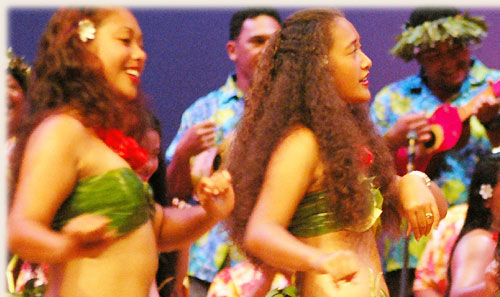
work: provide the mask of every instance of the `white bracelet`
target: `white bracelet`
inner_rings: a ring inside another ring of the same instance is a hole
[[[415,175],[421,177],[424,181],[427,187],[430,187],[431,185],[431,180],[428,176],[428,175],[421,171],[412,171],[407,174],[410,174]]]

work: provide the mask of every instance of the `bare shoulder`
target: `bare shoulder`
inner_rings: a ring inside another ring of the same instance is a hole
[[[486,267],[493,259],[496,245],[496,241],[492,239],[492,235],[489,231],[482,229],[474,229],[462,237],[456,245],[451,262],[451,268],[452,276],[458,280],[455,283],[452,287],[461,287],[468,283],[483,279],[483,274]],[[482,255],[479,258],[478,255]]]
[[[48,131],[55,130],[64,133],[72,132],[75,133],[82,133],[86,131],[86,127],[76,118],[68,114],[61,113],[63,114],[57,114],[51,115],[44,119],[39,125],[36,129],[50,130]]]
[[[303,126],[298,126],[291,129],[284,137],[277,146],[273,154],[271,162],[276,161],[284,161],[281,159],[286,159],[288,164],[292,160],[292,162],[298,162],[312,165],[317,163],[319,159],[319,146],[313,131]]]
[[[67,114],[56,114],[47,117],[37,126],[33,132],[32,136],[36,138],[41,137],[47,140],[52,139],[56,139],[62,142],[71,142],[76,140],[84,136],[88,135],[88,130],[79,120],[72,116]]]
[[[314,151],[317,152],[319,151],[319,147],[316,136],[313,131],[306,127],[302,126],[297,126],[288,132],[288,133],[283,140],[280,145],[282,146],[289,147],[290,149],[302,151],[309,153]]]
[[[292,140],[306,141],[309,142],[316,144],[316,137],[313,131],[308,128],[304,126],[297,126],[293,128],[292,128],[288,134],[287,134],[286,138]]]
[[[480,228],[475,228],[477,229],[472,230],[463,236],[463,239],[465,239],[469,241],[473,241],[477,240],[484,241],[489,240],[487,241],[492,241],[492,233],[487,230]]]
[[[302,126],[298,126],[290,130],[277,146],[270,160],[270,166],[280,168],[285,172],[280,172],[280,175],[293,172],[300,172],[314,178],[316,170],[320,164],[319,150],[319,146],[314,132],[307,128]]]
[[[30,136],[27,146],[27,150],[29,151],[33,149],[38,153],[44,153],[53,154],[66,152],[71,155],[75,155],[77,150],[81,149],[85,139],[88,139],[89,131],[77,118],[67,114],[55,114],[47,117],[36,127]]]
[[[484,253],[491,252],[495,248],[496,244],[495,240],[493,239],[492,235],[489,231],[479,228],[478,228],[469,232],[463,236],[457,244],[456,251],[467,254],[471,253],[474,258],[478,253]]]

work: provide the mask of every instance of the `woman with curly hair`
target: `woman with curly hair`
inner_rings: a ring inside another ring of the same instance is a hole
[[[464,223],[451,252],[448,271],[449,286],[446,296],[499,296],[498,285],[498,275],[492,278],[488,271],[493,267],[487,267],[499,256],[497,250],[498,242],[498,233],[500,229],[500,152],[481,157],[474,170],[469,188],[468,207]],[[497,286],[492,286],[492,280],[496,280]]]
[[[153,203],[151,187],[140,179],[134,170],[141,167],[147,159],[147,154],[131,136],[140,139],[144,109],[138,97],[140,78],[146,59],[142,41],[142,32],[133,14],[125,8],[61,8],[53,15],[42,37],[29,85],[27,98],[29,107],[18,137],[12,171],[13,177],[11,189],[13,200],[8,219],[8,247],[21,258],[36,263],[50,264],[46,296],[136,296],[146,297],[153,282],[158,264],[158,252],[172,250],[188,245],[208,230],[231,211],[234,202],[229,173],[223,172],[202,180],[196,191],[202,206],[194,207],[188,211],[172,208],[163,208],[158,204]]]
[[[376,242],[376,231],[381,214],[383,223],[398,222],[399,214],[404,215],[417,238],[427,234],[446,212],[446,204],[438,188],[422,172],[413,172],[401,177],[395,176],[392,160],[384,141],[376,131],[368,115],[370,96],[368,77],[372,62],[361,50],[360,38],[355,28],[339,11],[326,9],[308,9],[291,15],[269,43],[260,61],[251,90],[246,99],[245,112],[229,154],[229,170],[232,175],[236,198],[235,208],[228,219],[230,234],[256,264],[263,264],[285,272],[296,272],[296,282],[301,296],[388,296],[388,290],[383,278]]]

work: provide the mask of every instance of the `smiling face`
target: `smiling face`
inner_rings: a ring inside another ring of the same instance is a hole
[[[470,51],[466,45],[458,44],[450,44],[447,42],[442,42],[437,44],[434,48],[424,50],[417,55],[417,60],[421,65],[427,77],[427,82],[432,91],[438,93],[438,95],[443,92],[446,94],[458,92],[462,84],[468,75],[470,68]]]
[[[330,68],[333,73],[338,93],[347,103],[361,103],[368,102],[371,98],[368,78],[370,69],[372,65],[372,61],[361,51],[360,37],[353,25],[345,18],[340,17],[335,19],[331,28],[331,32],[333,43],[329,52],[329,60]]]
[[[90,42],[89,48],[102,62],[104,69],[104,74],[108,81],[117,92],[128,99],[132,99],[136,98],[140,81],[140,77],[147,57],[143,49],[143,45],[142,32],[135,18],[130,11],[123,9],[116,9],[103,19],[100,25],[96,29],[95,39]]]

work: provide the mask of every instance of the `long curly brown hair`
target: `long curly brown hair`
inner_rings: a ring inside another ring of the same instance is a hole
[[[228,168],[233,177],[233,184],[236,196],[236,205],[227,222],[228,231],[235,243],[241,246],[247,222],[261,189],[269,160],[278,144],[296,127],[303,126],[311,130],[316,136],[320,151],[320,158],[324,165],[324,188],[328,190],[331,207],[337,209],[341,215],[340,219],[349,223],[355,223],[357,219],[365,217],[369,210],[366,190],[360,185],[359,176],[376,176],[375,183],[384,193],[385,214],[394,211],[396,204],[392,194],[388,193],[388,185],[394,176],[393,161],[385,144],[369,117],[368,104],[347,104],[334,89],[335,81],[328,63],[329,51],[333,43],[331,32],[335,27],[335,20],[344,17],[340,11],[328,9],[308,9],[295,13],[286,19],[282,29],[273,36],[261,58],[251,89],[246,98],[245,111],[236,135],[230,154]],[[363,172],[359,165],[360,146],[366,146],[374,154],[374,161],[367,172]]]
[[[88,50],[88,44],[93,41],[81,42],[78,33],[78,22],[87,19],[93,22],[98,31],[101,23],[109,14],[113,13],[113,8],[61,8],[53,14],[41,38],[36,59],[30,76],[27,94],[27,110],[23,117],[20,131],[17,136],[16,145],[11,164],[9,186],[9,196],[11,198],[17,182],[22,157],[28,138],[37,125],[50,115],[66,111],[74,112],[82,123],[89,128],[99,127],[120,129],[129,135],[138,138],[143,134],[142,128],[145,117],[143,100],[139,98],[135,100],[128,100],[119,95],[110,85],[104,75],[103,65],[98,57]]]

